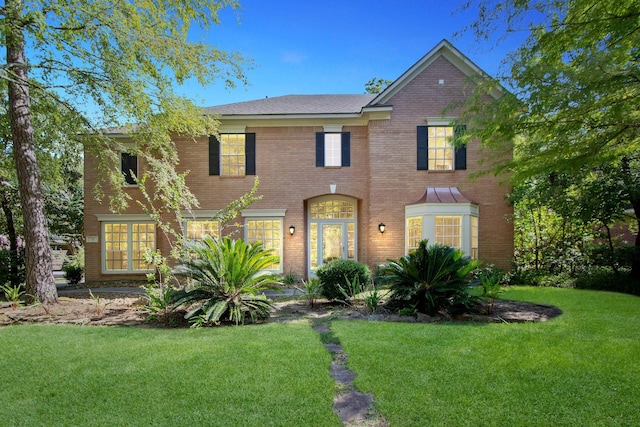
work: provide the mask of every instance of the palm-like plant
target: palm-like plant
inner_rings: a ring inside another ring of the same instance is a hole
[[[266,289],[277,289],[278,275],[263,273],[266,268],[279,261],[279,257],[269,250],[265,250],[260,242],[249,244],[242,240],[234,240],[228,237],[215,239],[207,235],[203,240],[187,243],[184,248],[192,255],[175,268],[175,275],[190,277],[193,281],[191,286],[175,293],[173,301],[177,305],[191,306],[185,317],[196,325],[209,324],[217,324],[226,320],[243,325],[248,318],[254,323],[259,320],[266,319],[274,308],[273,302],[259,292]]]
[[[472,295],[469,291],[478,284],[470,279],[470,272],[476,268],[480,263],[467,257],[458,249],[438,244],[428,247],[428,240],[422,240],[417,249],[397,260],[391,260],[378,270],[378,283],[388,285],[390,290],[387,307],[397,311],[410,308],[419,312],[432,315],[442,311],[453,314],[469,309],[478,302],[478,298]]]

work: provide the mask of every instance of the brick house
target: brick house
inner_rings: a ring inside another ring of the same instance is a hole
[[[462,99],[470,77],[483,72],[447,41],[443,40],[380,94],[334,95],[291,95],[205,108],[204,112],[220,115],[220,138],[204,137],[195,144],[190,140],[175,140],[183,167],[188,170],[187,183],[200,202],[201,209],[186,217],[185,232],[191,237],[219,233],[219,224],[210,220],[214,213],[250,189],[256,174],[260,179],[259,193],[264,198],[242,213],[240,235],[249,240],[260,240],[279,254],[281,260],[275,271],[307,277],[322,263],[334,257],[356,259],[373,267],[389,259],[403,256],[423,238],[455,246],[486,263],[508,268],[513,255],[513,226],[507,219],[512,210],[503,196],[510,190],[490,174],[471,180],[471,175],[479,171],[480,146],[473,142],[460,148],[453,147],[454,130],[450,123],[451,117],[442,117],[443,108],[452,101]],[[153,222],[132,204],[128,211],[116,216],[90,197],[96,174],[91,158],[85,158],[85,187],[86,281],[142,278],[148,267],[139,258],[145,247],[167,249]],[[123,171],[142,167],[133,156],[123,154]],[[125,189],[135,198],[136,188]]]

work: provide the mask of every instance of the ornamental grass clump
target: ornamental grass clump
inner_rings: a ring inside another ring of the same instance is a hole
[[[279,257],[269,250],[265,250],[260,242],[249,244],[242,240],[234,240],[229,237],[217,238],[205,236],[203,240],[185,243],[185,248],[190,255],[174,270],[175,276],[183,276],[191,279],[190,284],[184,289],[175,292],[173,301],[175,305],[184,305],[188,310],[185,316],[194,326],[216,325],[226,321],[237,324],[244,324],[248,321],[254,323],[268,318],[274,307],[274,303],[260,292],[269,289],[278,290],[278,276],[263,272],[279,261]]]
[[[377,282],[388,287],[389,293],[386,308],[396,312],[405,312],[409,310],[430,315],[442,314],[447,315],[453,315],[472,310],[479,302],[479,297],[470,291],[478,285],[477,281],[471,279],[470,274],[480,263],[471,259],[455,248],[438,244],[428,247],[428,240],[423,240],[415,250],[397,260],[390,260],[378,270]]]

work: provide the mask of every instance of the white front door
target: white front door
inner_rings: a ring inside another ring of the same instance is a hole
[[[309,271],[313,275],[318,266],[337,258],[348,259],[356,259],[356,203],[351,199],[344,197],[334,196],[315,199],[309,204],[309,239],[308,243],[309,251]]]

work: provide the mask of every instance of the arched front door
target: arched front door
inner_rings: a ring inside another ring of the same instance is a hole
[[[314,275],[317,268],[321,265],[335,258],[350,259],[356,259],[357,250],[356,245],[357,204],[356,200],[342,196],[324,196],[310,200],[308,205],[309,255],[309,264],[310,274]]]

